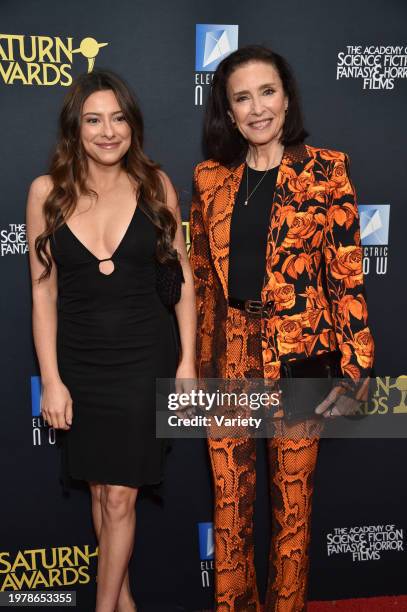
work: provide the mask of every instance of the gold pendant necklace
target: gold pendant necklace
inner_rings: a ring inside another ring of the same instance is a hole
[[[249,191],[248,179],[249,171],[249,167],[247,163],[246,168],[246,198],[243,205],[247,206],[248,204],[249,198],[252,196],[259,186],[271,168],[268,168],[266,171],[257,183],[249,195]]]

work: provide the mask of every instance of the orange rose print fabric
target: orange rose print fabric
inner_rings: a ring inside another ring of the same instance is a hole
[[[198,165],[195,172],[195,192],[191,210],[191,261],[196,289],[198,318],[197,347],[197,365],[199,376],[215,378],[263,377],[269,379],[279,379],[281,362],[313,355],[339,348],[342,354],[341,365],[344,376],[350,381],[369,376],[374,356],[374,344],[368,325],[363,280],[359,222],[354,190],[349,177],[347,156],[339,152],[301,145],[286,149],[279,170],[271,210],[262,294],[263,311],[261,319],[250,321],[240,312],[228,306],[228,263],[231,214],[245,165],[230,169],[210,160]],[[318,431],[310,432],[315,424],[305,421],[303,432],[283,433],[269,441],[270,489],[273,512],[273,534],[270,551],[270,568],[265,611],[302,612],[305,608],[313,472],[318,449]],[[255,475],[253,440],[226,439],[209,442],[215,489],[216,609],[220,612],[256,612],[260,610],[253,561],[252,527]]]
[[[347,156],[343,153],[304,145],[286,148],[280,167],[271,211],[265,267],[265,281],[262,292],[264,309],[261,328],[263,365],[265,378],[278,378],[281,360],[297,359],[339,348],[342,354],[341,366],[345,378],[356,379],[367,377],[373,364],[374,344],[368,325],[363,279],[359,221],[354,189],[349,176]],[[234,200],[241,181],[244,165],[230,170],[211,160],[198,165],[195,172],[195,194],[191,210],[192,262],[198,303],[198,367],[201,376],[228,377],[227,296],[228,262],[230,226]]]

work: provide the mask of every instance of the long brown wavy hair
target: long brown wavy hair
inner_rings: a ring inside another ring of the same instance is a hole
[[[35,239],[35,250],[38,258],[45,268],[39,280],[49,277],[52,266],[52,260],[47,249],[47,243],[52,235],[74,212],[78,199],[82,195],[97,195],[87,184],[88,167],[87,156],[82,144],[80,133],[82,108],[85,101],[93,92],[111,90],[115,95],[126,120],[131,129],[132,135],[130,147],[122,161],[123,168],[139,187],[139,205],[157,228],[157,243],[156,256],[161,263],[176,260],[177,254],[172,245],[176,230],[176,220],[166,205],[166,198],[164,186],[158,171],[159,166],[147,157],[143,150],[143,120],[140,109],[131,91],[125,81],[113,72],[105,70],[96,70],[80,75],[73,83],[65,98],[59,120],[59,137],[52,158],[49,171],[53,184],[53,188],[44,203],[45,230]]]

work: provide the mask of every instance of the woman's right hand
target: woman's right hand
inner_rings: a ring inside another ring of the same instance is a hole
[[[73,401],[67,388],[60,380],[55,382],[47,383],[43,386],[42,392],[41,411],[43,419],[51,426],[57,429],[69,430],[72,423],[73,411],[72,407]]]

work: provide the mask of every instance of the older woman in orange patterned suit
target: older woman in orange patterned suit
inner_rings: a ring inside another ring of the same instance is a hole
[[[215,73],[206,113],[205,138],[209,158],[195,169],[195,195],[191,211],[192,250],[191,255],[197,297],[198,319],[198,367],[199,377],[279,379],[281,363],[340,349],[342,374],[351,382],[368,376],[373,363],[373,341],[367,323],[367,310],[364,294],[358,212],[345,153],[304,145],[305,133],[294,78],[284,58],[263,47],[251,46],[236,51],[221,62]],[[291,425],[280,421],[279,435],[268,440],[272,521],[269,575],[265,610],[284,612],[305,610],[313,475],[323,419],[317,417]],[[257,590],[253,549],[253,506],[255,491],[255,440],[246,438],[208,440],[215,485],[215,583],[217,612],[256,612],[261,609]],[[327,417],[336,415],[343,399],[338,386],[315,411]]]

